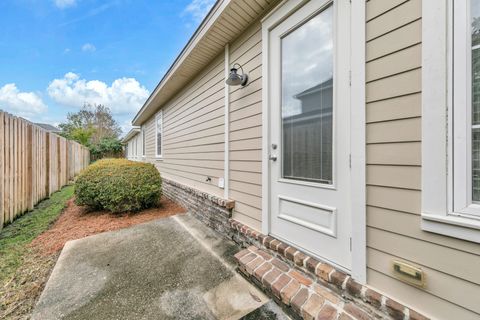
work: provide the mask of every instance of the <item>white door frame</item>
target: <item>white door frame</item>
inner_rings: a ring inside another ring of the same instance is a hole
[[[352,249],[352,266],[351,275],[357,281],[366,284],[366,186],[365,173],[366,169],[365,134],[366,127],[365,114],[366,107],[365,88],[365,27],[366,23],[365,16],[365,0],[351,0],[351,52],[356,53],[351,55],[351,95],[350,99],[351,121],[351,189]],[[263,138],[262,145],[262,233],[270,234],[270,172],[268,156],[270,149],[270,121],[271,117],[269,103],[269,91],[271,90],[268,77],[269,71],[269,32],[309,0],[284,0],[262,19],[262,134]],[[337,1],[350,1],[348,0],[333,0]]]

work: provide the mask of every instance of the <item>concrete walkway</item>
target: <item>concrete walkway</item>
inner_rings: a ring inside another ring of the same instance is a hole
[[[130,228],[101,234],[69,242],[65,246],[35,309],[32,318],[38,320],[61,319],[239,319],[288,319],[277,306],[273,303],[261,292],[236,273],[233,255],[240,249],[232,242],[227,241],[189,215],[182,215],[138,225]]]

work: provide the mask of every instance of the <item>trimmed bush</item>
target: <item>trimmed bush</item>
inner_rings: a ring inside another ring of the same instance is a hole
[[[91,165],[81,172],[76,181],[75,188],[76,204],[81,205],[85,205],[95,209],[104,209],[116,213],[133,211],[137,211],[158,205],[161,195],[161,177],[154,165],[146,163],[130,161],[125,159],[106,159],[98,161]]]

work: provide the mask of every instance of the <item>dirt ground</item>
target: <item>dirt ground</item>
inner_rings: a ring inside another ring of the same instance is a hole
[[[51,228],[33,240],[30,246],[30,252],[23,260],[22,265],[17,271],[14,277],[4,286],[0,290],[0,296],[3,301],[0,310],[0,319],[29,319],[32,310],[41,293],[56,262],[60,252],[67,241],[81,238],[100,233],[124,228],[156,219],[167,217],[185,212],[184,208],[163,196],[160,207],[145,210],[137,213],[115,214],[103,211],[90,211],[86,208],[75,205],[73,199],[69,200],[65,209]]]

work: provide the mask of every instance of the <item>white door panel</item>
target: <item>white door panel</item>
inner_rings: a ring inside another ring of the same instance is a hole
[[[270,210],[270,230],[271,234],[343,269],[351,270],[350,239],[351,235],[350,196],[350,169],[349,165],[350,143],[350,89],[349,78],[350,62],[349,29],[350,9],[347,1],[330,1],[312,0],[290,15],[268,33],[269,48],[268,95],[270,117]]]

